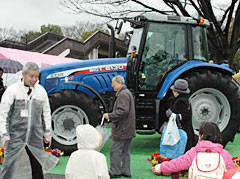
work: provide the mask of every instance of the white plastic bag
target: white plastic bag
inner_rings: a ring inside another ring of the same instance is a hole
[[[169,119],[165,134],[164,133],[162,144],[165,145],[172,145],[170,146],[177,144],[180,139],[180,137],[178,129],[176,122],[176,114],[172,113],[172,114]]]
[[[96,129],[100,134],[101,132],[102,138],[102,145],[96,150],[100,151],[102,149],[106,142],[109,138],[111,136],[111,132],[107,130],[105,126],[103,126],[104,117],[103,117],[100,125],[97,126]]]

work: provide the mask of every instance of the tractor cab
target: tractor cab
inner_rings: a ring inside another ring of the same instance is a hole
[[[156,91],[161,83],[166,73],[173,69],[177,66],[189,60],[201,60],[208,61],[208,51],[206,31],[206,27],[209,23],[199,25],[198,21],[192,18],[172,16],[165,16],[148,14],[142,18],[135,18],[135,23],[139,23],[136,25],[132,21],[132,27],[134,28],[129,46],[128,55],[131,59],[131,65],[134,70],[128,70],[128,73],[133,73],[132,76],[138,80],[137,90],[144,91]],[[133,78],[128,80],[134,80]]]
[[[127,70],[127,75],[128,87],[134,91],[136,98],[136,107],[137,125],[139,129],[153,129],[159,127],[155,119],[157,114],[156,111],[156,98],[167,74],[181,65],[190,60],[195,60],[208,61],[208,51],[206,31],[205,27],[209,25],[208,21],[204,22],[198,19],[194,19],[190,17],[166,16],[150,13],[143,16],[136,17],[131,23],[133,30],[131,33],[126,33],[131,35],[130,40],[128,54],[129,60]]]

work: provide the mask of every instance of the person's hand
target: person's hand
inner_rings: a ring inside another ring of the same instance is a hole
[[[108,122],[106,123],[110,123],[110,121],[108,113],[104,113],[103,115],[104,119]]]
[[[44,143],[48,144],[49,149],[51,145],[51,133],[45,133],[44,136]]]
[[[109,116],[108,113],[104,113],[103,116],[106,120],[109,120]]]
[[[169,118],[171,116],[172,112],[173,111],[169,108],[170,109],[166,110],[166,117]]]
[[[5,145],[7,141],[10,141],[9,137],[4,136],[2,139],[2,145],[5,150]]]
[[[161,175],[161,167],[160,169],[161,164],[157,164],[157,165],[154,166],[156,167],[152,167],[152,170],[155,175]]]
[[[51,141],[48,141],[45,137],[44,139],[44,143],[48,144],[49,149],[51,146]]]

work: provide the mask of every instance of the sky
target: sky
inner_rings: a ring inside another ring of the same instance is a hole
[[[69,25],[69,26],[73,25],[78,21],[89,21],[89,15],[70,14],[67,9],[63,7],[59,4],[58,0],[0,0],[0,28],[9,28],[13,27],[13,29],[18,30],[30,30],[39,31],[41,26],[49,24],[60,25],[60,26]],[[221,2],[227,0],[212,0],[212,2]],[[149,0],[141,0],[149,5]],[[156,5],[156,1],[154,4]]]
[[[82,15],[79,15],[67,13],[67,10],[60,5],[57,0],[0,0],[0,28],[8,28],[12,27],[16,30],[39,30],[42,25],[52,24],[57,25],[74,25],[76,21],[82,21]]]

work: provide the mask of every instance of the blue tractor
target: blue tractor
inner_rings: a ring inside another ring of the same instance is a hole
[[[191,17],[167,16],[152,13],[148,13],[131,19],[124,19],[131,23],[132,32],[127,32],[125,40],[129,43],[129,47],[127,58],[113,58],[105,59],[85,60],[46,67],[41,69],[41,75],[40,82],[45,88],[49,96],[52,113],[52,130],[53,134],[52,145],[64,151],[69,154],[76,149],[76,140],[75,129],[77,125],[82,124],[89,123],[95,126],[99,124],[104,110],[106,112],[111,111],[114,101],[114,93],[111,84],[111,79],[116,75],[123,75],[126,79],[128,88],[133,92],[135,98],[136,116],[136,132],[143,134],[152,134],[158,131],[163,122],[167,120],[165,114],[168,104],[168,100],[172,95],[170,87],[176,79],[181,78],[188,80],[190,91],[189,98],[193,112],[192,117],[192,122],[195,134],[198,135],[200,125],[205,121],[211,121],[216,123],[219,127],[222,133],[222,144],[226,145],[228,141],[233,141],[240,125],[240,95],[238,86],[232,78],[233,71],[224,65],[212,64],[208,62],[208,55],[207,35],[206,28],[210,25],[207,20],[199,19],[195,19]]]

